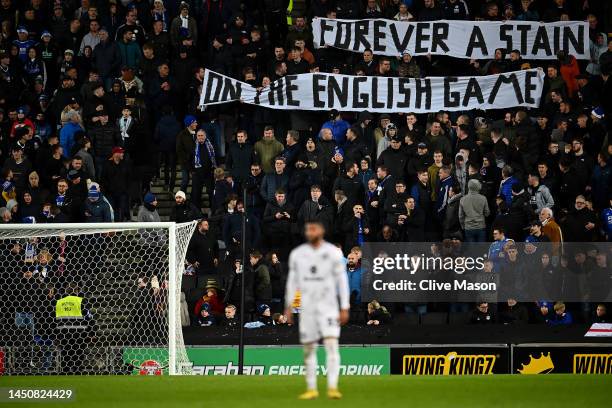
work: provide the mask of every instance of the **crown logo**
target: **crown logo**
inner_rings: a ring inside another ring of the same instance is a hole
[[[545,374],[550,372],[554,369],[554,365],[549,353],[545,354],[540,352],[540,358],[535,358],[530,354],[530,360],[528,364],[522,364],[522,369],[516,370],[521,374]]]

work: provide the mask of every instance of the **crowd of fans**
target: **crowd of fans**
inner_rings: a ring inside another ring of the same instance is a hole
[[[328,238],[345,251],[354,304],[364,304],[364,323],[379,325],[391,320],[386,307],[371,299],[360,299],[361,259],[359,248],[364,242],[429,241],[493,242],[497,252],[508,251],[507,242],[571,242],[612,241],[611,141],[609,137],[612,94],[611,6],[606,1],[526,0],[517,1],[449,0],[320,0],[281,2],[142,0],[0,0],[0,160],[3,164],[0,223],[106,222],[131,220],[133,205],[139,205],[138,221],[160,221],[156,197],[150,190],[153,182],[161,178],[167,192],[177,200],[170,219],[179,222],[202,219],[191,241],[187,258],[190,273],[214,279],[205,297],[191,316],[202,325],[212,325],[240,306],[237,291],[246,275],[248,308],[268,324],[282,303],[288,252],[300,242],[303,222],[316,219],[325,225]],[[205,67],[262,88],[284,75],[319,71],[358,75],[418,77],[448,75],[486,75],[540,66],[547,73],[540,109],[386,114],[338,112],[282,111],[239,103],[199,107]],[[552,60],[525,60],[518,50],[497,50],[492,60],[463,60],[442,56],[377,56],[367,49],[362,55],[329,48],[314,49],[310,20],[315,16],[333,18],[386,18],[404,21],[458,20],[589,21],[590,60],[580,60],[562,51]],[[249,265],[240,265],[243,215],[246,219],[246,241],[250,252]],[[552,255],[554,268],[566,257],[571,270],[575,265],[574,254],[564,254],[561,249]],[[585,262],[594,269],[603,255],[589,253]],[[406,310],[425,311],[427,307],[406,305]],[[546,299],[547,310],[558,310]]]

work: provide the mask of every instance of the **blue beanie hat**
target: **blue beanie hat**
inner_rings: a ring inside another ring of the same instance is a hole
[[[144,203],[149,204],[150,204],[157,200],[156,199],[155,195],[151,192],[148,192],[144,197]]]
[[[189,127],[193,122],[197,121],[196,117],[192,115],[187,115],[184,119],[184,123],[185,127]]]
[[[88,198],[93,199],[98,199],[100,195],[100,193],[96,186],[94,186],[92,185],[89,189],[88,194]]]
[[[259,313],[259,314],[263,314],[267,308],[268,310],[269,308],[270,307],[266,304],[260,304],[257,309]]]
[[[11,181],[7,180],[2,184],[2,191],[5,192],[9,192],[15,189],[15,186]]]
[[[591,113],[592,115],[599,119],[602,119],[605,115],[604,116],[604,111],[602,107],[597,107],[593,109]]]

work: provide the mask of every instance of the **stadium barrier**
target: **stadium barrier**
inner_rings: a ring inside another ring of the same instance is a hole
[[[585,374],[612,374],[612,343],[527,343],[523,344],[448,344],[432,345],[418,344],[379,346],[341,346],[341,375],[468,375],[564,373]],[[245,353],[245,374],[250,375],[302,375],[304,371],[301,346],[247,346]],[[193,366],[193,375],[235,375],[238,369],[238,348],[230,346],[187,346],[187,355]],[[118,350],[122,354],[124,363],[132,375],[167,375],[168,349],[135,347]],[[319,348],[319,374],[325,374],[323,349]]]
[[[279,347],[275,345],[265,347],[246,347],[245,352],[245,363],[244,372],[248,375],[304,375],[302,348],[297,346]],[[390,374],[389,363],[389,346],[360,347],[354,346],[344,346],[340,348],[341,360],[341,375],[381,375]],[[238,347],[218,346],[220,347],[187,347],[187,355],[192,363],[193,374],[200,375],[232,375],[238,373]],[[167,356],[167,350],[159,348],[129,348],[123,350],[123,358],[125,363],[132,366],[132,374],[151,375],[157,375],[166,374],[165,363]],[[318,373],[324,375],[327,371],[323,364],[325,360],[324,351],[321,346],[318,351]],[[148,356],[145,360],[137,360],[139,356]]]
[[[592,343],[574,343],[570,344],[558,343],[529,343],[511,345],[512,363],[511,372],[521,374],[569,373],[576,374],[612,374],[612,344]]]
[[[508,344],[464,344],[462,345],[415,345],[396,347],[392,347],[390,351],[390,357],[391,374],[408,375],[473,375],[506,374],[510,372],[510,350]]]

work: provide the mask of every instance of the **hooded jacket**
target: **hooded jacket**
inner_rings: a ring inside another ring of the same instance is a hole
[[[544,208],[553,208],[555,204],[554,199],[549,189],[544,185],[540,184],[536,187],[529,186],[527,190],[528,190],[530,197],[530,203],[531,207],[539,213],[540,210]]]
[[[459,212],[459,219],[461,226],[464,230],[473,230],[484,229],[486,226],[485,219],[490,213],[489,207],[486,198],[480,193],[481,185],[478,180],[473,179],[468,182],[468,194],[460,199]]]

